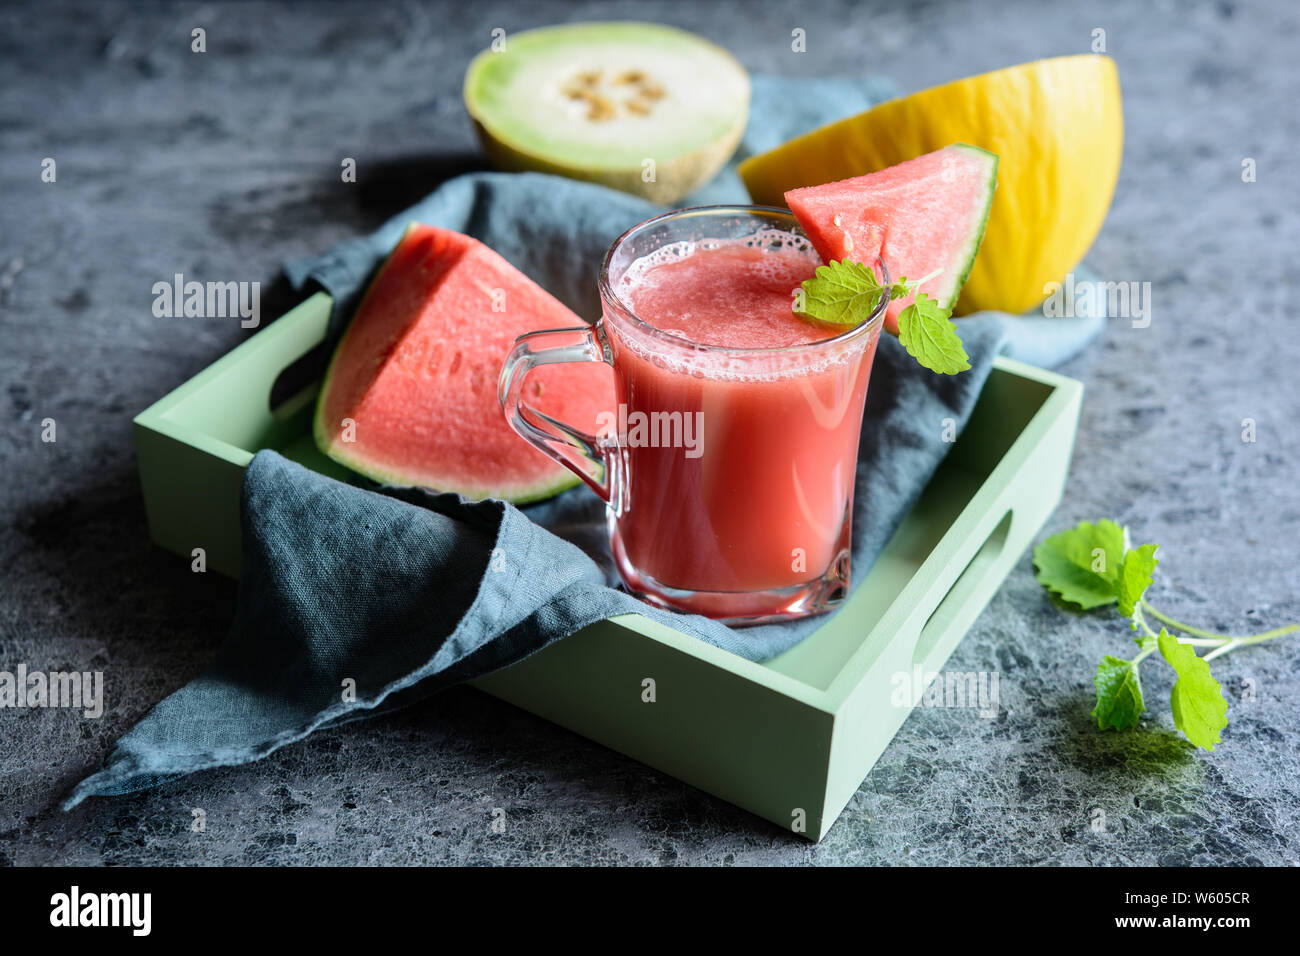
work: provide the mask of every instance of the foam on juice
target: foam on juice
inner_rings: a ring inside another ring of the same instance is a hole
[[[660,368],[701,376],[741,381],[769,380],[816,373],[844,360],[852,350],[829,348],[817,356],[799,355],[789,349],[833,338],[844,330],[804,320],[792,312],[793,297],[803,281],[812,277],[821,261],[807,239],[782,230],[766,229],[742,239],[705,239],[672,243],[634,261],[616,283],[616,292],[639,318],[681,342],[668,343],[643,333],[620,336],[629,346]],[[747,350],[741,353],[721,352],[717,349]]]

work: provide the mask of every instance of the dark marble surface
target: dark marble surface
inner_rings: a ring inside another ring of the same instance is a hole
[[[893,11],[845,5],[607,4],[339,4],[6,4],[0,11],[0,185],[5,226],[0,241],[0,668],[104,670],[109,706],[99,721],[64,711],[0,711],[0,863],[816,863],[1300,863],[1300,643],[1250,649],[1215,664],[1230,697],[1231,726],[1216,753],[1192,752],[1171,729],[1166,673],[1150,668],[1146,730],[1125,735],[1097,733],[1088,714],[1096,658],[1123,649],[1124,632],[1093,617],[1066,618],[1045,600],[1024,558],[951,660],[951,670],[999,671],[1002,709],[994,721],[964,709],[915,711],[823,843],[815,847],[713,798],[479,693],[461,689],[398,715],[321,734],[255,765],[203,774],[144,795],[92,801],[65,815],[55,803],[153,703],[200,672],[232,617],[235,585],[150,548],[136,479],[130,417],[247,336],[234,321],[153,318],[151,284],[172,275],[272,283],[278,263],[370,228],[421,194],[474,147],[457,95],[463,66],[492,30],[599,16],[652,17],[699,30],[733,49],[751,69],[806,74],[887,71],[907,90],[1040,56],[1085,51],[1101,27],[1123,78],[1127,127],[1124,167],[1112,214],[1089,259],[1105,276],[1152,282],[1155,314],[1147,330],[1115,322],[1096,346],[1063,370],[1088,384],[1071,483],[1052,527],[1109,513],[1166,547],[1155,594],[1170,613],[1223,629],[1248,632],[1300,619],[1295,543],[1300,533],[1300,392],[1295,383],[1300,178],[1292,151],[1298,132],[1297,8],[1277,3],[1046,5],[1027,2],[906,4]],[[358,158],[361,182],[339,183],[340,157]],[[789,53],[790,29],[808,30],[809,55]],[[192,27],[207,29],[208,53],[190,53]],[[40,182],[41,158],[56,158],[57,183]],[[509,811],[506,833],[491,833],[491,809]],[[1242,158],[1257,160],[1258,182],[1241,182]],[[56,419],[58,442],[41,443],[40,422]],[[1258,421],[1257,443],[1239,440],[1245,417]],[[206,810],[206,833],[190,832],[192,808]],[[1107,814],[1106,833],[1089,828],[1096,807]]]

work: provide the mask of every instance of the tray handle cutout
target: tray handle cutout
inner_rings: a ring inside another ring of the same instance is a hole
[[[263,331],[273,331],[276,326],[286,322],[285,337],[277,341],[278,348],[272,351],[278,356],[278,364],[271,367],[270,382],[262,386],[266,389],[266,409],[273,421],[282,422],[293,418],[306,406],[313,404],[330,356],[326,346],[330,343],[329,324],[334,302],[324,292],[318,292],[297,306],[288,314]]]
[[[1009,509],[993,529],[923,626],[914,649],[912,661],[913,668],[924,667],[945,636],[955,632],[964,631],[964,627],[957,627],[959,618],[965,610],[969,613],[969,602],[996,565],[1006,546],[1013,521],[1014,509]]]
[[[268,409],[274,418],[281,419],[291,416],[299,410],[308,398],[314,399],[323,376],[325,363],[328,357],[325,353],[325,342],[320,342],[296,358],[275,377],[268,394]]]

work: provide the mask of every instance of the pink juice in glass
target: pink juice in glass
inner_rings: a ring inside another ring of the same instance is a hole
[[[608,249],[598,277],[603,313],[594,325],[529,332],[517,339],[503,366],[497,389],[506,419],[524,439],[572,471],[606,502],[610,548],[626,588],[651,603],[739,623],[795,618],[829,611],[843,601],[850,583],[850,535],[857,453],[868,381],[887,302],[883,297],[868,320],[845,330],[797,317],[791,309],[820,262],[790,211],[758,206],[704,206],[664,213],[628,229]],[[613,368],[616,410],[601,410],[595,423],[566,422],[531,405],[546,389],[528,376],[542,367],[566,363],[598,363]],[[871,264],[884,286],[890,279],[879,259]]]
[[[788,235],[775,242],[744,239],[672,243],[634,261],[610,285],[615,297],[639,322],[617,314],[607,298],[603,324],[613,356],[619,411],[618,497],[611,504],[611,544],[621,573],[634,591],[660,603],[736,620],[796,615],[835,604],[847,589],[850,522],[859,433],[879,328],[851,333],[802,319],[792,312],[793,295],[821,262],[808,246]],[[680,346],[648,332],[644,325],[670,335]]]

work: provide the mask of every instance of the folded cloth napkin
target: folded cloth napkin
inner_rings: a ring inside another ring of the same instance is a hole
[[[639,613],[748,659],[763,660],[786,650],[820,625],[816,618],[733,630],[711,619],[656,609],[619,590],[604,536],[603,503],[583,487],[522,510],[500,501],[468,502],[458,496],[407,489],[370,490],[323,477],[270,451],[260,451],[246,471],[242,495],[243,562],[237,613],[230,635],[207,672],[166,699],[120,740],[100,770],[80,783],[63,805],[69,809],[88,796],[132,792],[199,769],[247,763],[326,727],[372,715],[510,664],[593,622],[619,614]],[[536,174],[471,173],[452,180],[369,236],[346,242],[316,259],[287,266],[295,286],[320,285],[336,298],[332,335],[338,336],[375,268],[413,219],[476,235],[580,314],[598,315],[595,270],[608,244],[626,229],[661,210],[642,200],[600,187]],[[856,482],[852,548],[855,581],[862,579],[950,447],[941,437],[945,418],[963,427],[997,355],[1004,352],[1052,365],[1069,357],[1097,333],[1103,317],[1046,320],[989,314],[964,318],[959,329],[973,367],[959,376],[938,376],[920,369],[891,336],[882,336],[869,387]],[[886,98],[891,88],[882,80],[783,80],[755,76],[753,117],[736,159],[769,148],[808,129]],[[687,203],[740,202],[747,200],[732,165]],[[1037,326],[1052,322],[1050,338]]]

